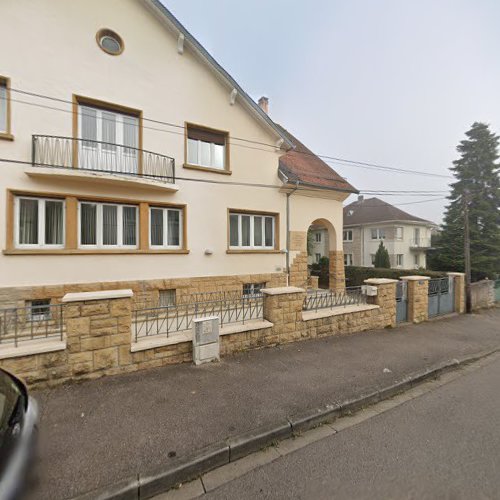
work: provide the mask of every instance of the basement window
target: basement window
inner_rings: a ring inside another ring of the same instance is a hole
[[[246,297],[252,297],[260,294],[262,290],[266,287],[266,283],[245,283],[243,286],[243,295]]]
[[[51,318],[51,306],[50,308],[51,300],[49,299],[38,299],[29,301],[26,302],[28,321],[40,321],[47,320]]]
[[[176,290],[174,289],[165,289],[163,290],[159,290],[159,307],[164,307],[175,306],[176,304]]]

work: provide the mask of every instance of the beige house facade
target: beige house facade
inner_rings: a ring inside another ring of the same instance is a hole
[[[357,201],[346,206],[344,210],[343,245],[345,264],[366,267],[373,266],[376,252],[381,241],[388,251],[392,268],[407,269],[413,269],[426,268],[426,251],[431,248],[431,232],[437,225],[402,211],[396,207],[376,198],[364,199],[361,195]]]
[[[307,233],[309,226],[319,220],[328,230],[332,273],[343,285],[342,203],[355,189],[333,171],[311,180],[294,137],[268,117],[265,100],[258,106],[158,0],[38,0],[19,0],[3,4],[0,31],[3,40],[16,40],[16,50],[5,50],[0,61],[0,258],[0,308],[59,302],[66,293],[131,288],[136,302],[174,301],[180,295],[213,290],[251,290],[255,287],[302,286],[307,284]]]

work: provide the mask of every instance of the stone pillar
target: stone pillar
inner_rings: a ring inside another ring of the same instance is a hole
[[[319,277],[317,276],[309,276],[308,281],[308,286],[313,289],[318,289],[319,287]]]
[[[120,349],[124,349],[129,353],[131,342],[131,328],[132,290],[111,290],[107,291],[71,293],[65,295],[62,300],[65,305],[64,311],[67,339],[68,360],[73,377],[88,377],[92,374],[105,374],[109,375],[119,373],[120,367],[130,364],[130,360],[120,356]]]
[[[378,305],[383,313],[386,325],[393,327],[396,325],[396,285],[398,280],[383,278],[371,278],[364,281],[365,284],[377,287],[377,295],[372,297],[368,297],[368,301],[373,304]]]
[[[344,254],[342,249],[337,251],[329,251],[329,288],[332,290],[341,290],[345,289],[345,282],[344,259]]]
[[[290,273],[289,286],[304,288],[307,288],[308,276],[308,267],[307,260],[308,262],[307,247],[307,232],[301,231],[290,231],[290,263],[289,261],[290,269]]]
[[[465,274],[457,272],[450,272],[446,274],[450,277],[453,277],[454,283],[454,311],[461,314],[465,313]]]
[[[289,286],[289,287],[263,289],[264,299],[264,319],[273,323],[273,336],[276,336],[277,343],[282,343],[297,340],[301,338],[303,326],[302,317],[302,309],[306,291],[302,288]]]
[[[428,320],[428,287],[430,278],[425,276],[406,276],[400,278],[407,283],[408,318],[408,322],[419,323]]]

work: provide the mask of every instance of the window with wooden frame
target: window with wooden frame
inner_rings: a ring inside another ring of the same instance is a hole
[[[276,250],[278,247],[277,237],[278,231],[277,225],[278,218],[277,214],[262,213],[240,212],[231,210],[229,213],[229,250],[268,250]]]
[[[0,139],[12,140],[13,138],[11,131],[11,110],[10,87],[10,79],[6,77],[0,76]]]
[[[229,172],[229,133],[192,124],[186,124],[186,167],[190,167],[218,171],[225,173]]]

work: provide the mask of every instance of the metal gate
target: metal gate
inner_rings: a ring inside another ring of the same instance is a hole
[[[428,309],[429,317],[432,317],[440,315],[448,314],[454,311],[454,282],[453,277],[448,277],[444,278],[434,279],[429,280],[428,297]]]
[[[398,281],[396,288],[396,322],[406,322],[408,317],[408,312],[407,289],[407,281]]]
[[[500,279],[497,279],[495,282],[494,286],[495,296],[495,301],[500,302]]]

